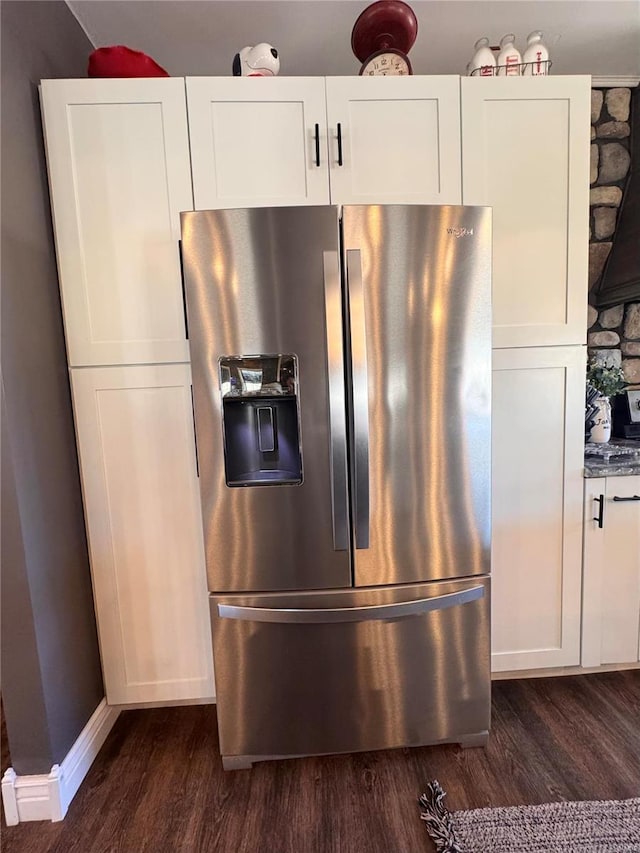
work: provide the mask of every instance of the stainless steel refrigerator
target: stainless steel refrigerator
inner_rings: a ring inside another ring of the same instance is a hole
[[[182,252],[192,370],[197,449],[211,608],[220,747],[226,769],[265,759],[457,741],[467,746],[485,742],[490,721],[490,532],[491,216],[487,207],[391,206],[270,208],[182,213]]]

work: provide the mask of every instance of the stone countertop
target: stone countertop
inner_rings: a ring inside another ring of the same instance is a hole
[[[585,448],[585,457],[584,478],[640,475],[640,441],[635,440],[613,439],[605,444],[594,444],[588,443]]]

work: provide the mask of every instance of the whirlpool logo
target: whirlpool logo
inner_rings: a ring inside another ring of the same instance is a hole
[[[473,236],[474,230],[473,228],[459,227],[451,227],[447,229],[447,234],[455,236],[457,238],[468,236]]]

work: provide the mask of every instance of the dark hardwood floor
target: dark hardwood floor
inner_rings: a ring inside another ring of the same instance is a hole
[[[493,683],[493,729],[487,750],[446,746],[257,764],[252,771],[223,772],[218,754],[214,707],[206,706],[123,712],[61,824],[35,823],[2,829],[3,853],[188,853],[219,851],[236,853],[430,853],[432,848],[419,816],[417,798],[427,781],[437,777],[447,792],[450,809],[539,803],[557,800],[612,799],[640,796],[640,671]]]

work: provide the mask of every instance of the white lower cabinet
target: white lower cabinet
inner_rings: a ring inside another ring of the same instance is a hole
[[[210,699],[214,695],[211,641],[193,425],[190,368],[187,364],[72,369],[71,374],[94,594],[106,694],[109,704],[144,703]]]
[[[634,663],[640,659],[640,475],[585,479],[583,618],[582,666],[589,667],[605,664]]]
[[[585,347],[577,346],[494,350],[493,356],[492,509],[493,530],[492,561],[492,670],[498,672],[576,665],[580,664],[581,578]]]

